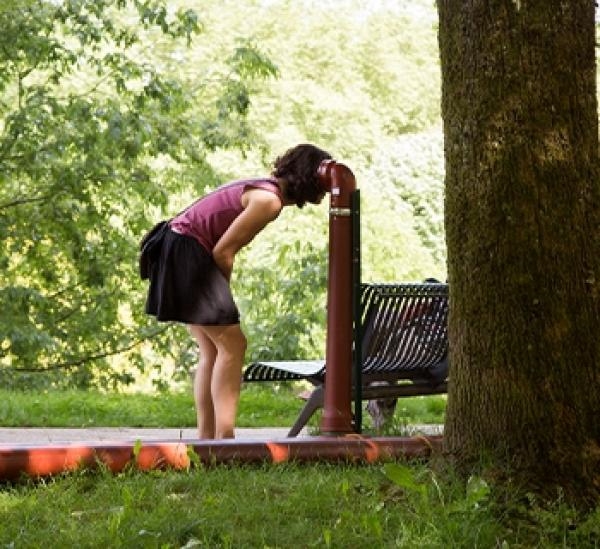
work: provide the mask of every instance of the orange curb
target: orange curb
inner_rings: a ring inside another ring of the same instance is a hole
[[[427,458],[436,450],[441,448],[442,436],[417,437],[371,438],[351,435],[344,437],[317,437],[264,441],[241,441],[236,439],[217,441],[183,440],[171,440],[144,442],[79,443],[39,445],[0,445],[0,480],[16,480],[22,477],[44,477],[77,470],[93,468],[103,465],[113,472],[120,472],[130,465],[142,471],[171,468],[176,469],[186,469],[197,463],[208,465],[227,463],[288,462],[341,462],[372,463],[402,458]]]

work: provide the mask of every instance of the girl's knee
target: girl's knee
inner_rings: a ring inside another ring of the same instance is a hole
[[[244,355],[248,345],[246,336],[242,331],[239,325],[232,325],[224,327],[208,326],[203,327],[204,331],[211,340],[216,348],[217,353],[221,356],[225,354],[234,356],[240,358]]]
[[[239,342],[239,347],[242,353],[246,353],[244,352],[246,351],[248,346],[248,342],[246,337],[244,333],[240,330],[239,335],[240,335]]]
[[[224,348],[234,354],[239,354],[243,355],[247,348],[248,344],[247,339],[245,335],[238,326],[236,329],[233,329],[224,334],[225,336],[222,341]]]

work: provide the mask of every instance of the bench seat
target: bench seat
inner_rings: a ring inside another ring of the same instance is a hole
[[[362,283],[360,287],[360,323],[356,331],[357,337],[353,343],[354,353],[361,357],[359,374],[353,376],[356,380],[360,375],[360,400],[369,400],[445,393],[447,389],[448,361],[447,319],[448,315],[448,285],[440,283],[412,283],[390,284]],[[269,382],[307,380],[315,387],[287,436],[293,437],[297,435],[316,411],[323,406],[323,400],[326,365],[325,360],[288,360],[284,361],[258,361],[248,365],[243,374],[243,382]]]

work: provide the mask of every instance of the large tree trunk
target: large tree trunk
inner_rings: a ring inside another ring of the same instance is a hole
[[[561,486],[574,500],[594,500],[600,492],[600,198],[594,7],[594,0],[438,0],[446,167],[446,226],[451,303],[450,334],[451,379],[445,430],[445,447],[461,467],[468,467],[484,455],[493,467],[510,470],[531,489],[540,493]]]

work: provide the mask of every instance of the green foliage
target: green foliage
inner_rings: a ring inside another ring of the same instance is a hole
[[[104,392],[89,390],[42,391],[38,388],[24,392],[4,389],[0,390],[0,425],[7,427],[61,427],[72,428],[95,427],[196,428],[196,417],[192,393],[188,385],[182,384],[181,391],[155,394]],[[237,422],[237,427],[288,427],[293,424],[304,402],[295,395],[300,390],[296,387],[284,384],[257,385],[244,386],[240,399]]]
[[[444,191],[443,139],[441,128],[433,128],[427,131],[399,136],[377,152],[367,178],[385,189],[387,193],[387,200],[397,208],[402,206],[409,208],[412,219],[412,228],[419,236],[419,247],[428,250],[435,263],[437,275],[444,281],[446,254],[445,246],[443,201]]]
[[[218,109],[197,117],[197,101],[190,89],[161,68],[147,45],[153,31],[186,43],[200,30],[197,16],[190,10],[171,11],[163,1],[107,1],[59,2],[40,1],[6,5],[1,9],[0,70],[0,233],[2,237],[0,260],[4,276],[0,288],[0,305],[5,313],[0,318],[0,376],[5,384],[31,384],[30,371],[49,372],[43,383],[84,386],[99,382],[107,385],[133,381],[132,372],[107,369],[107,357],[129,351],[130,366],[142,369],[147,365],[139,351],[140,342],[161,335],[162,349],[173,348],[172,335],[146,321],[142,314],[143,293],[137,275],[136,257],[138,237],[155,221],[154,217],[168,207],[168,194],[189,184],[190,178],[201,176],[206,184],[215,178],[205,159],[205,151],[245,145],[252,133],[245,124],[249,101],[246,80],[272,74],[275,69],[250,46],[236,49],[227,64],[228,78],[207,84],[207,93]],[[128,22],[137,12],[138,24],[131,27]],[[213,128],[204,134],[197,127]]]
[[[249,338],[254,343],[248,354],[248,360],[318,358],[322,357],[324,352],[323,343],[324,339],[326,287],[326,252],[322,244],[295,241],[291,244],[284,243],[278,246],[266,247],[262,253],[253,249],[251,262],[252,268],[242,267],[234,288],[240,296],[240,308],[243,314],[243,327]]]
[[[426,0],[364,4],[353,0],[322,2],[166,2],[158,0],[46,1],[4,2],[0,8],[0,230],[0,266],[4,274],[0,287],[0,380],[11,387],[78,386],[116,387],[134,381],[164,386],[174,377],[184,377],[197,357],[186,330],[157,324],[143,315],[145,286],[137,279],[137,242],[146,229],[228,178],[265,174],[272,157],[300,141],[315,141],[354,169],[363,197],[363,277],[367,280],[418,280],[428,276],[445,277],[443,235],[438,218],[441,207],[439,151],[422,138],[439,117],[439,74],[433,5]],[[234,285],[250,342],[249,359],[323,356],[328,212],[325,206],[284,213],[237,262]],[[412,163],[408,172],[386,161],[395,154]]]
[[[252,117],[263,129],[267,141],[276,152],[285,144],[302,139],[326,145],[340,158],[355,160],[359,164],[370,161],[382,138],[423,130],[436,123],[439,117],[439,68],[436,31],[436,14],[433,4],[425,0],[402,2],[385,1],[367,4],[353,0],[338,0],[331,2],[237,2],[230,0],[212,5],[202,12],[207,21],[207,32],[226,49],[235,39],[236,32],[251,36],[263,46],[279,69],[280,78],[256,92]]]
[[[578,548],[597,547],[600,534],[599,510],[584,514],[560,502],[543,504],[525,499],[520,504],[515,493],[505,505],[497,506],[479,478],[466,484],[449,473],[446,478],[437,477],[423,466],[391,463],[383,468],[371,465],[333,466],[327,464],[191,468],[187,471],[140,473],[129,471],[115,476],[103,469],[97,472],[82,471],[42,482],[27,482],[5,487],[0,494],[0,545],[10,547],[36,547],[45,539],[55,546],[110,547],[293,547],[300,545],[308,547],[449,547]]]

